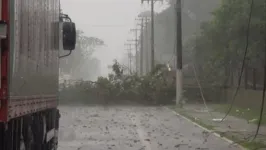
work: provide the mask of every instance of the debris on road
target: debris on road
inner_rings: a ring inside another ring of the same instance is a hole
[[[176,115],[167,109],[155,107],[142,107],[138,106],[132,107],[116,106],[108,107],[108,111],[102,107],[80,107],[78,108],[65,106],[60,108],[63,113],[61,120],[61,126],[59,134],[59,150],[85,150],[89,149],[98,150],[163,150],[177,150],[177,148],[181,150],[191,149],[206,150],[208,149],[213,150],[217,149],[222,150],[241,150],[237,147],[229,146],[230,144],[223,140],[200,128]],[[74,116],[71,112],[74,110],[77,110]]]

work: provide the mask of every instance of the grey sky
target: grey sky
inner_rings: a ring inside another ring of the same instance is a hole
[[[87,36],[94,36],[103,39],[108,46],[97,50],[95,56],[101,60],[101,69],[102,75],[107,75],[108,70],[106,66],[110,65],[115,58],[122,60],[122,57],[125,56],[124,44],[127,39],[131,36],[129,32],[131,28],[135,27],[136,22],[135,19],[140,12],[147,9],[147,4],[144,9],[140,4],[141,0],[61,0],[61,4],[63,12],[69,15],[77,25],[77,28],[83,30]],[[158,4],[155,6],[157,11],[163,8],[161,4]]]
[[[106,75],[107,71],[107,65],[111,64],[113,59],[117,58],[121,59],[124,52],[124,42],[129,35],[128,31],[134,26],[135,21],[134,19],[141,10],[140,0],[61,0],[61,5],[64,13],[68,13],[76,24],[78,29],[83,30],[87,36],[95,36],[102,39],[106,42],[107,46],[98,51],[94,54],[100,59],[102,64],[101,69],[102,73]]]

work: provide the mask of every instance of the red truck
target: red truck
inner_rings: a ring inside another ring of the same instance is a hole
[[[76,30],[75,25],[68,16],[61,13],[60,6],[60,0],[0,0],[0,68],[0,146],[0,150],[56,150],[58,141],[57,135],[59,123],[58,97],[59,59],[64,56],[59,56],[59,51],[62,46],[62,50],[68,50],[69,54],[65,55],[68,56],[75,48],[76,40]]]

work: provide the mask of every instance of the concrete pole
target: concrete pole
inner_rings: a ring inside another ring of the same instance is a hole
[[[135,61],[136,61],[135,66],[136,64],[135,68],[136,66],[136,73],[139,74],[138,70],[139,72],[138,63],[138,29],[136,29],[135,32],[135,58],[136,56]]]
[[[141,41],[140,56],[140,74],[141,76],[145,74],[143,74],[144,71],[143,66],[144,52],[144,32],[143,34],[144,30],[144,19],[142,16],[141,21]]]
[[[133,40],[127,40],[130,42],[134,42],[135,46],[135,53],[136,59],[135,57],[136,63],[136,72],[138,75],[138,69],[139,71],[138,67],[137,62],[138,64],[137,52],[138,54],[138,30],[141,30],[137,28],[133,28],[135,29],[131,29],[130,31],[135,33],[135,39]]]
[[[154,0],[151,0],[151,70],[153,70],[155,65],[155,61],[154,58],[155,60],[155,56],[154,52],[155,54],[154,47]]]
[[[131,45],[129,45],[128,53],[129,57],[129,68],[130,74],[132,71],[132,54],[131,50],[132,52]]]
[[[181,0],[176,0],[176,18],[177,16],[176,23],[177,24],[176,27],[177,27],[176,30],[177,38],[176,42],[177,46],[176,53],[176,88],[176,105],[180,105],[182,100],[183,88],[183,81],[182,64],[182,13]]]
[[[146,74],[150,71],[149,67],[150,69],[149,60],[149,50],[150,52],[149,48],[149,44],[148,39],[149,41],[148,27],[148,18],[146,17],[145,19],[146,33],[145,32],[146,36],[146,43],[145,41],[146,45],[146,55],[145,53],[146,57],[146,62],[145,60],[146,68],[145,66],[146,70]]]
[[[129,65],[129,71],[131,74],[132,70],[132,44],[131,43],[127,43],[124,45],[128,46],[126,50],[128,51],[128,56],[129,62],[128,67]]]

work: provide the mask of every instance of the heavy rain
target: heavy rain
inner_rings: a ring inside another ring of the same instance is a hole
[[[245,149],[254,150],[266,150],[266,118],[264,98],[265,93],[265,73],[266,5],[264,0],[61,0],[61,11],[68,14],[76,24],[77,30],[77,41],[75,50],[67,57],[60,59],[59,78],[59,109],[61,115],[59,125],[59,150],[241,150]],[[66,53],[62,49],[61,54]]]

